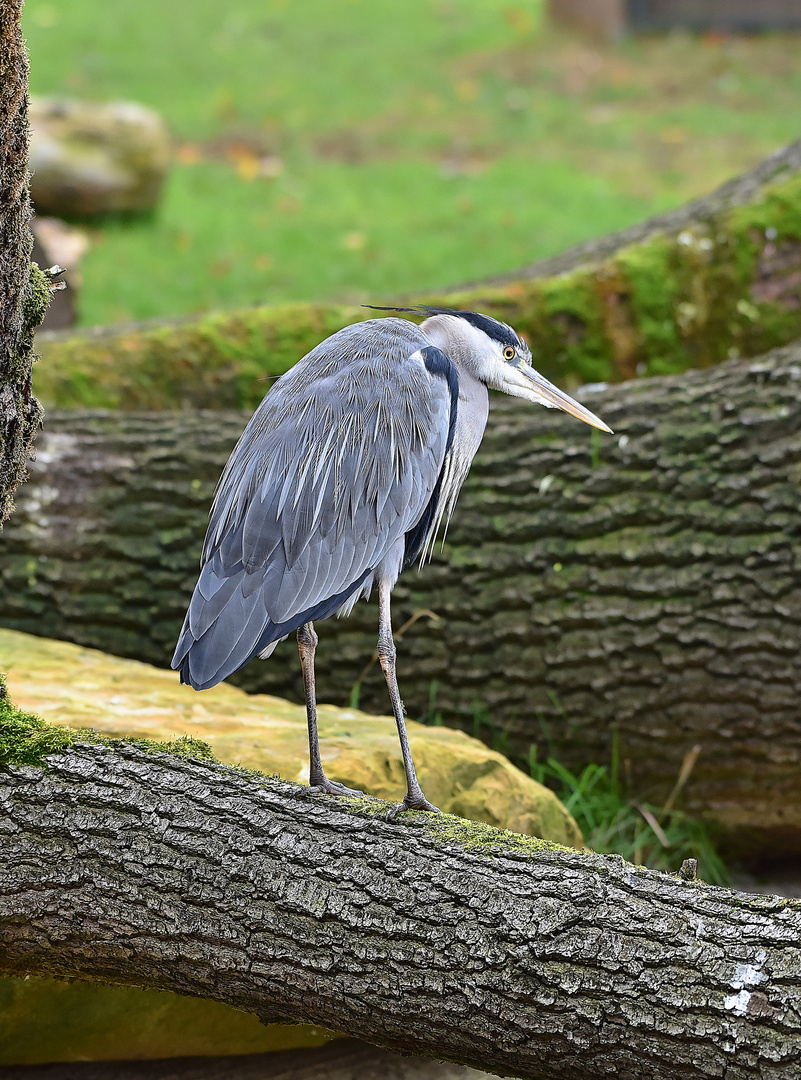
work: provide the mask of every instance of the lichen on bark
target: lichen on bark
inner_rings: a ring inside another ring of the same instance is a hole
[[[32,392],[33,332],[42,320],[50,298],[50,285],[46,276],[31,260],[33,239],[29,224],[31,213],[29,195],[27,93],[28,62],[20,26],[21,0],[8,0],[0,5],[0,528],[12,511],[14,491],[24,479],[34,440],[42,419],[41,407]]]

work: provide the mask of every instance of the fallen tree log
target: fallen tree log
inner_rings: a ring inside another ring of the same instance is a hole
[[[752,356],[801,336],[801,140],[702,199],[614,235],[603,237],[502,279],[411,297],[412,301],[486,311],[514,324],[528,339],[537,369],[570,389],[582,383],[670,373],[710,365],[735,355]],[[46,405],[137,409],[212,408],[254,408],[264,392],[264,378],[282,373],[319,341],[348,323],[374,315],[360,307],[317,302],[266,306],[181,319],[172,323],[104,328],[77,334],[49,333],[36,338],[44,359],[36,371],[36,390]],[[398,303],[398,298],[378,296],[375,303]]]
[[[457,509],[446,547],[422,573],[408,571],[395,590],[395,626],[425,610],[400,642],[400,679],[410,716],[439,712],[445,722],[499,741],[519,760],[536,743],[542,756],[551,750],[570,767],[609,760],[615,730],[637,791],[658,802],[666,796],[690,747],[703,746],[686,798],[689,810],[719,824],[739,853],[801,851],[801,724],[797,705],[801,691],[801,570],[795,553],[801,528],[798,488],[801,477],[801,345],[749,362],[729,363],[709,371],[626,383],[584,397],[615,430],[615,437],[597,438],[569,417],[494,397],[488,431]],[[242,413],[119,414],[66,412],[51,413],[34,472],[1,542],[0,624],[167,666],[193,583],[211,494],[223,463],[246,419]],[[349,619],[321,624],[318,657],[319,700],[346,704],[375,647],[376,610],[360,604]],[[254,662],[234,679],[246,688],[304,700],[296,649],[290,640],[266,663]],[[361,683],[361,707],[386,711],[384,679],[375,665]]]
[[[210,997],[270,1020],[302,1021],[332,1027],[382,1046],[455,1061],[522,1078],[665,1080],[789,1078],[801,1069],[801,911],[794,900],[740,894],[634,867],[619,858],[582,853],[445,816],[413,814],[387,823],[385,802],[320,798],[291,785],[205,761],[124,744],[64,743],[62,729],[27,728],[25,717],[4,724],[0,781],[0,969],[4,974],[77,975]]]

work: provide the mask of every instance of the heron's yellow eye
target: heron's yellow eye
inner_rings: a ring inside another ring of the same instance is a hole
[[[506,346],[503,351],[503,355],[506,361],[510,361],[515,358],[516,350],[511,346]]]

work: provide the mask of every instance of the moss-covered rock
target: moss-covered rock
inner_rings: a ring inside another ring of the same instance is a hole
[[[515,325],[529,340],[536,368],[568,387],[582,383],[617,381],[641,374],[666,374],[714,364],[735,355],[752,356],[801,336],[798,282],[801,271],[801,142],[704,201],[520,273],[518,277],[416,298],[419,302],[487,311]],[[255,407],[266,389],[265,379],[282,373],[315,344],[348,323],[376,315],[362,308],[326,303],[293,303],[211,315],[167,325],[143,326],[73,335],[40,335],[39,344],[45,361],[37,370],[36,391],[47,405],[137,409]]]
[[[148,989],[109,986],[80,980],[70,982],[39,978],[18,979],[0,978],[0,1066],[37,1064],[60,1061],[120,1060],[254,1053],[318,1046],[334,1037],[333,1033],[305,1025],[262,1025],[257,1018],[216,1002]]]

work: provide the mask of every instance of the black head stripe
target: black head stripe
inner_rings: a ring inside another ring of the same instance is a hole
[[[362,305],[375,310],[402,312],[419,315],[430,316],[440,314],[456,316],[463,319],[493,339],[504,345],[510,345],[516,348],[521,348],[523,344],[514,330],[508,325],[481,313],[444,308],[423,306],[417,307],[382,307],[371,305]]]
[[[510,345],[518,349],[522,344],[517,334],[510,326],[484,314],[471,312],[448,311],[444,310],[436,313],[457,315],[486,334],[490,338],[497,341],[503,345]]]

